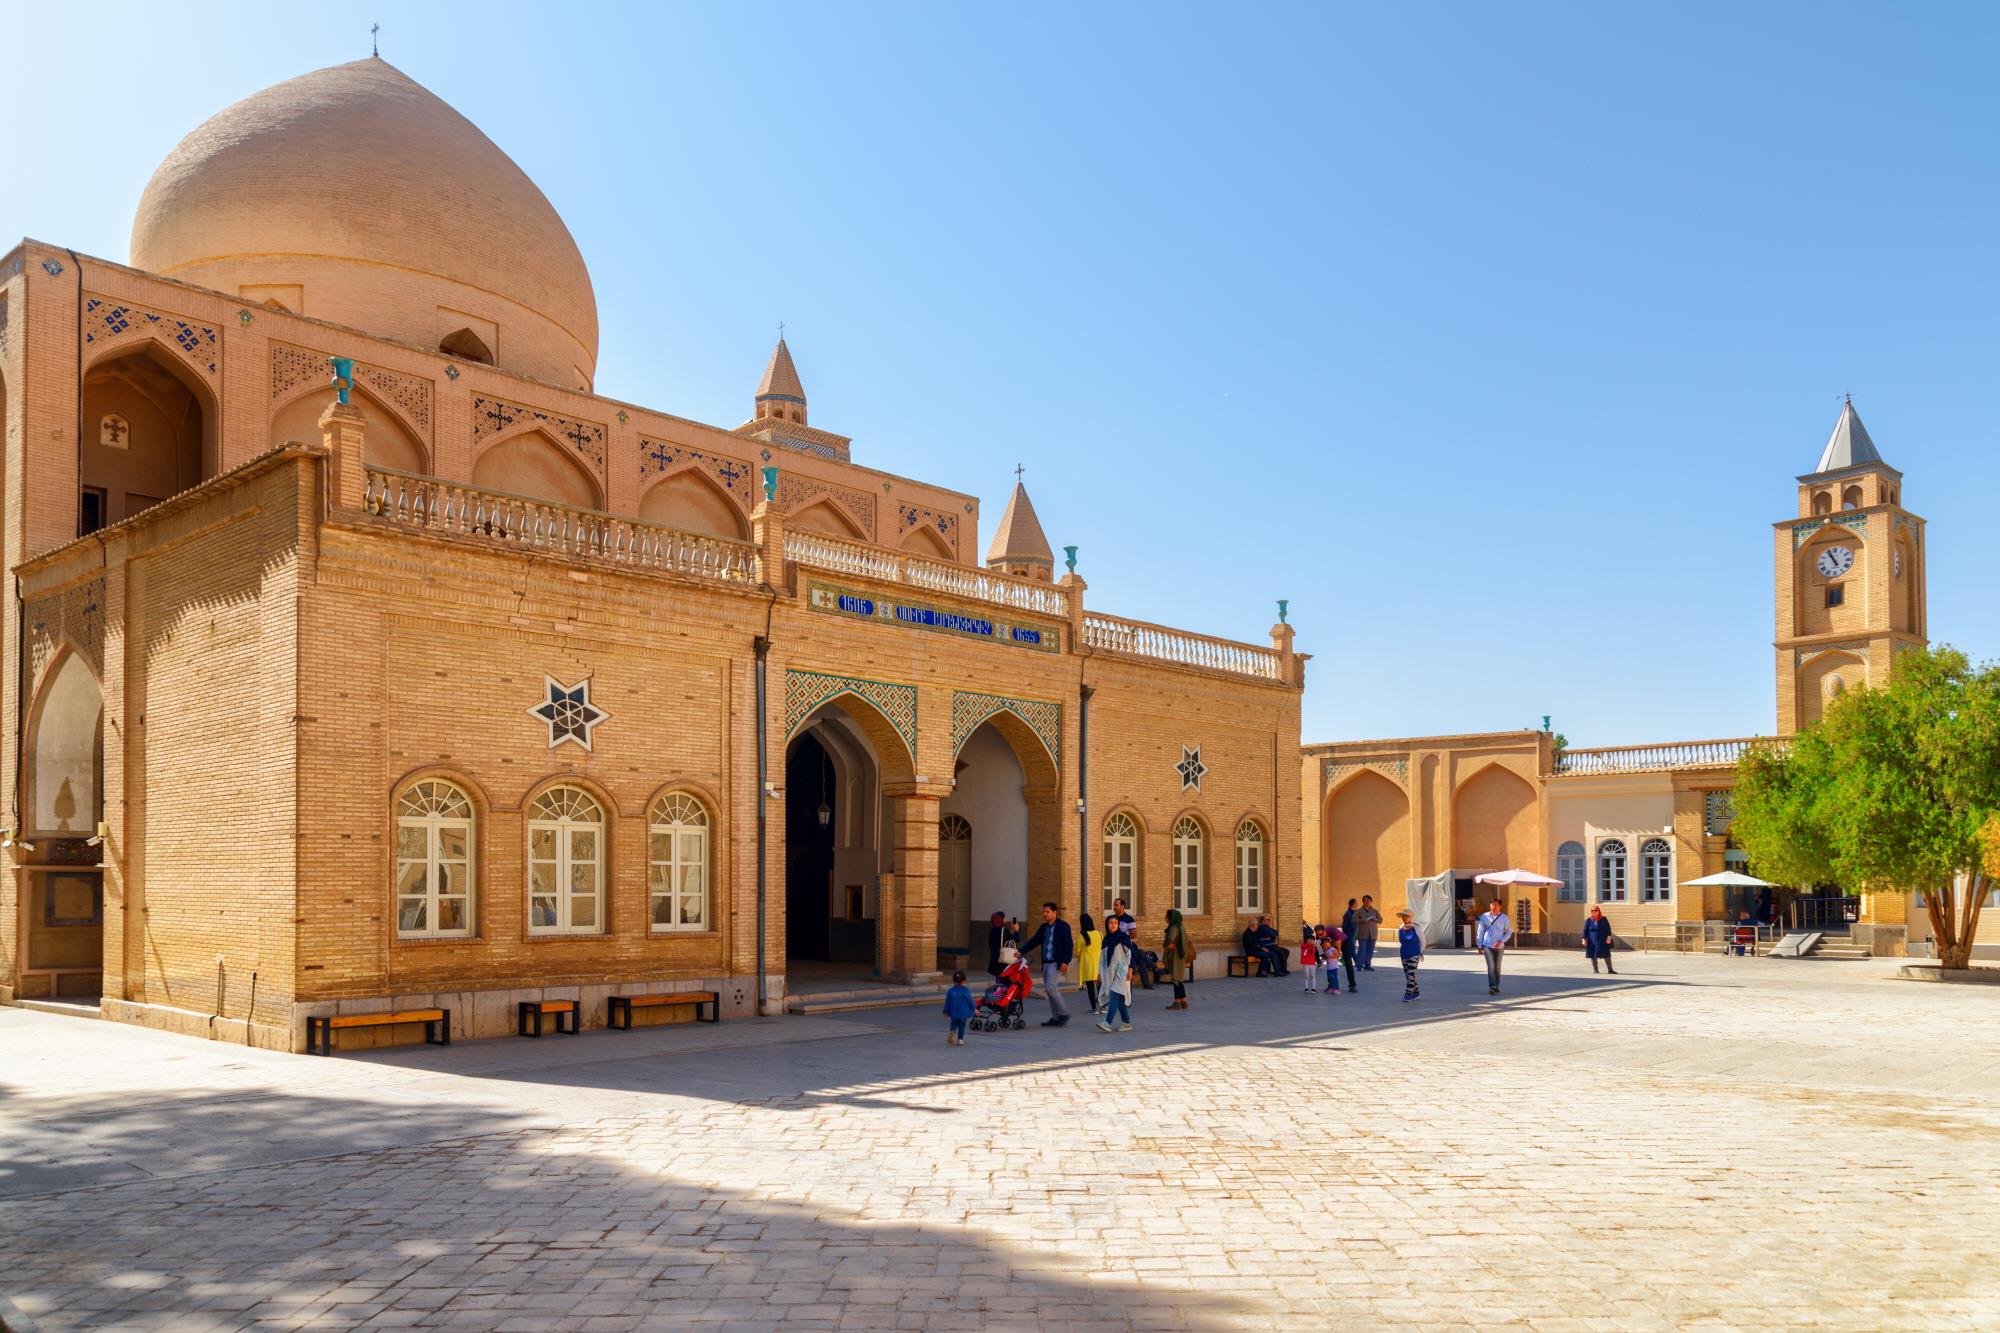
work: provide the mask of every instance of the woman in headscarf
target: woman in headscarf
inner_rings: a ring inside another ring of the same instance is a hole
[[[1084,987],[1092,1014],[1099,1012],[1102,1003],[1099,992],[1099,984],[1104,938],[1090,914],[1084,913],[1080,919],[1080,940],[1076,949],[1077,977]]]
[[[1191,974],[1193,951],[1179,909],[1170,909],[1167,913],[1161,960],[1168,980],[1172,983],[1175,997],[1168,1008],[1184,1010],[1188,1007],[1186,997],[1185,984]]]
[[[990,975],[997,978],[1003,969],[1000,957],[1002,947],[1009,944],[1018,945],[1018,934],[1008,928],[1008,921],[1004,912],[997,911],[991,914],[988,938],[989,965],[987,969]]]

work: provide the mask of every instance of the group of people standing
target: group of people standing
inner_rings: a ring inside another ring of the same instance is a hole
[[[1002,969],[1001,950],[1016,947],[1022,956],[1039,954],[1043,989],[1050,1003],[1050,1017],[1041,1025],[1060,1028],[1071,1019],[1061,988],[1073,965],[1099,1029],[1108,1032],[1132,1031],[1130,1007],[1134,982],[1148,990],[1165,981],[1174,989],[1170,1010],[1188,1009],[1186,984],[1191,978],[1197,953],[1179,910],[1168,910],[1158,951],[1141,949],[1137,935],[1137,921],[1123,898],[1115,899],[1101,926],[1087,913],[1074,931],[1055,901],[1042,904],[1042,923],[1024,935],[1019,923],[996,911],[990,919],[988,938],[989,973],[997,977]]]
[[[1142,950],[1137,937],[1137,921],[1123,898],[1115,899],[1101,926],[1088,914],[1082,915],[1080,932],[1073,931],[1056,901],[1044,902],[1041,923],[1029,932],[1000,912],[992,914],[988,938],[989,974],[1001,975],[1003,948],[1040,956],[1043,989],[1051,1009],[1044,1027],[1061,1027],[1071,1019],[1061,988],[1074,965],[1097,1027],[1104,1032],[1131,1032],[1131,1002],[1134,979],[1149,990],[1164,979],[1175,991],[1169,1010],[1187,1010],[1187,988],[1197,954],[1179,910],[1168,910],[1158,951]],[[1369,894],[1349,901],[1338,925],[1306,927],[1298,954],[1307,993],[1339,994],[1342,972],[1349,995],[1358,991],[1357,973],[1370,972],[1383,917]],[[1497,898],[1473,921],[1472,938],[1485,963],[1489,995],[1500,994],[1503,955],[1515,936],[1510,916]],[[1291,951],[1278,945],[1276,931],[1267,915],[1243,933],[1245,955],[1258,961],[1258,975],[1288,975]],[[1418,970],[1424,956],[1423,939],[1409,911],[1399,911],[1396,935],[1407,1003],[1419,999]],[[1614,975],[1612,925],[1594,905],[1582,928],[1582,945],[1595,973],[1600,965]]]

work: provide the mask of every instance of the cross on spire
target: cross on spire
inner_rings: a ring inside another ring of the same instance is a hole
[[[1021,483],[1021,479],[1024,473],[1024,466],[1017,463],[1015,470],[1017,485]]]
[[[778,333],[780,342],[784,340],[785,332],[785,321],[778,321]]]
[[[371,54],[379,59],[379,40],[378,36],[380,27],[379,23],[372,23],[371,28]]]

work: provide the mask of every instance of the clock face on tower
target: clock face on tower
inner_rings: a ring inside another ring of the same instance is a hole
[[[1816,567],[1823,577],[1836,578],[1845,574],[1852,568],[1854,561],[1854,552],[1845,546],[1832,546],[1823,550],[1818,556]]]

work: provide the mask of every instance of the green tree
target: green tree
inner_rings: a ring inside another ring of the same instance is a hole
[[[1967,967],[1983,903],[2000,868],[2000,665],[1974,669],[1962,653],[1942,647],[1902,653],[1883,688],[1852,690],[1831,702],[1822,720],[1786,741],[1761,741],[1748,752],[1738,773],[1733,830],[1764,877],[1794,884],[1834,883],[1872,893],[1921,891],[1942,964],[1949,969]]]

